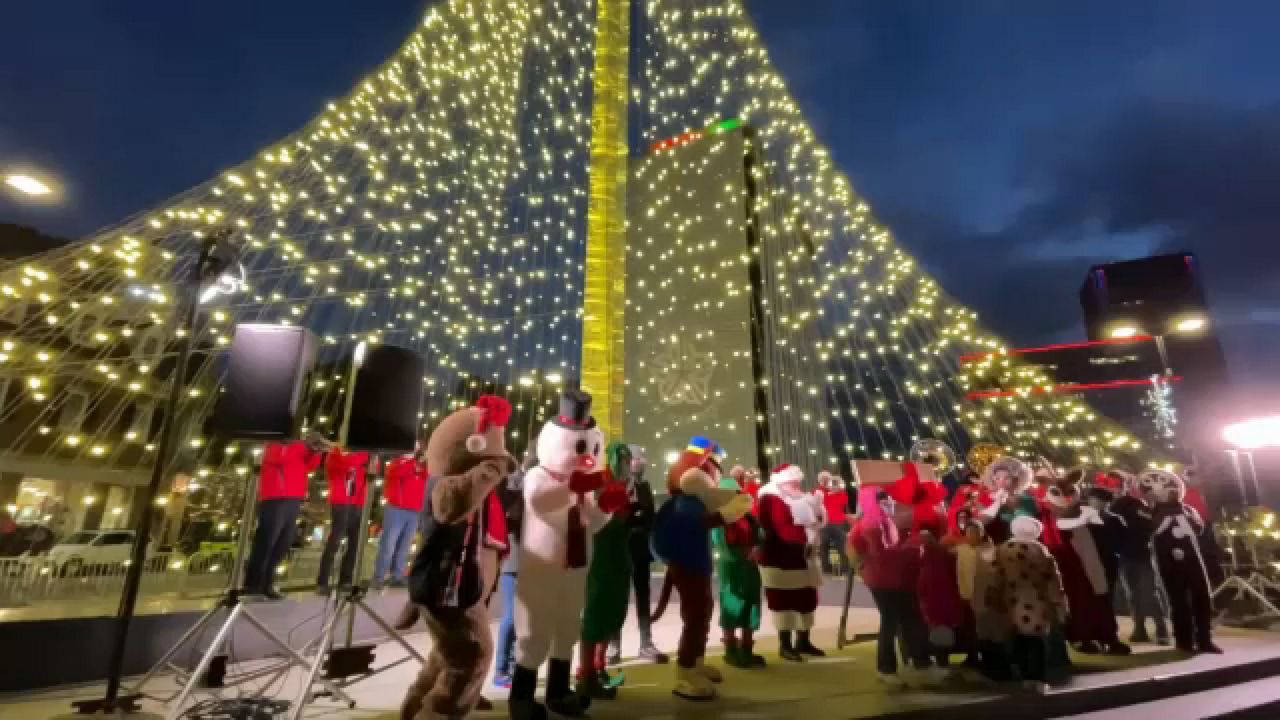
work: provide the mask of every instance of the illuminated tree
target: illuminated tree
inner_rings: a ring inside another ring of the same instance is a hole
[[[187,270],[202,234],[229,226],[243,244],[247,288],[204,306],[190,391],[181,405],[182,445],[199,456],[196,479],[241,477],[252,471],[252,448],[210,441],[201,430],[218,388],[216,350],[227,346],[235,322],[306,325],[321,338],[321,363],[339,364],[357,341],[405,345],[424,352],[429,366],[423,427],[488,387],[539,390],[580,376],[594,56],[595,8],[576,0],[453,0],[435,4],[396,55],[302,129],[208,182],[78,244],[0,268],[0,367],[5,383],[0,418],[7,453],[41,473],[77,466],[139,478],[150,462],[174,329],[172,280]],[[648,156],[650,145],[736,119],[751,133],[758,157],[759,256],[768,302],[762,321],[774,456],[817,466],[841,455],[901,457],[916,437],[939,437],[962,448],[973,440],[996,441],[1021,454],[1046,454],[1061,463],[1126,459],[1141,447],[1075,398],[1035,393],[1052,380],[998,353],[1003,344],[982,329],[974,313],[951,300],[874,218],[803,118],[739,1],[643,0],[634,7],[630,120],[634,155]],[[307,422],[317,428],[331,425],[341,405],[341,372],[315,381]],[[675,234],[672,246],[641,261],[673,277],[697,261],[696,240]],[[628,318],[681,311],[679,291],[628,298]],[[965,393],[992,380],[1017,388],[1008,397],[970,402]],[[997,353],[989,360],[962,369],[957,356],[977,350]],[[531,437],[542,417],[531,410],[512,432]],[[636,181],[656,182],[642,156],[633,162]],[[537,392],[529,396],[530,410],[548,402]],[[628,238],[632,263],[640,246]]]

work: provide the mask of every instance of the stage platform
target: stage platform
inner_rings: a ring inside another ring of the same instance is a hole
[[[871,717],[910,718],[920,717],[993,719],[1067,717],[1116,706],[1148,703],[1223,687],[1251,683],[1265,689],[1241,694],[1240,705],[1269,699],[1253,697],[1277,686],[1262,679],[1280,674],[1280,634],[1223,628],[1218,637],[1227,654],[1185,658],[1157,645],[1139,646],[1137,654],[1127,658],[1075,656],[1079,672],[1069,686],[1054,689],[1048,696],[1028,695],[1014,688],[973,681],[941,686],[888,690],[878,682],[874,669],[874,642],[862,642],[838,651],[833,650],[839,607],[828,605],[820,608],[815,635],[820,645],[831,650],[831,657],[799,664],[782,663],[776,656],[776,642],[767,620],[761,641],[771,666],[754,672],[726,668],[721,698],[713,703],[693,704],[672,698],[669,690],[674,668],[626,662],[622,669],[627,679],[617,701],[596,703],[590,715],[601,720],[667,720],[687,718],[735,720],[856,718]],[[306,718],[396,719],[400,700],[416,669],[407,664],[353,685],[350,691],[359,704],[352,710],[322,699],[308,709]],[[100,687],[91,685],[0,696],[0,716],[8,720],[39,720],[68,715],[71,700],[96,696]],[[1133,715],[1168,720],[1206,716],[1201,706],[1170,700],[1159,716]],[[665,648],[673,648],[680,627],[675,612],[669,612],[655,629],[656,641]],[[878,620],[874,609],[854,608],[849,627],[859,634],[873,634]],[[265,690],[274,697],[291,698],[297,693],[301,673],[295,672]],[[504,718],[503,703],[506,693],[486,685],[486,695],[496,702],[495,712],[475,714],[477,718]],[[376,651],[379,664],[404,656],[401,648],[384,641]],[[162,681],[150,687],[158,695],[173,694],[172,682]],[[623,650],[635,652],[635,631],[629,627]],[[411,643],[425,650],[428,640],[421,632],[411,636]],[[148,701],[145,711],[163,716],[164,706]],[[1199,706],[1194,715],[1178,713]]]

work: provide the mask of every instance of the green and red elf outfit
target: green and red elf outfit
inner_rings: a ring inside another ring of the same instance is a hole
[[[577,676],[578,692],[595,698],[610,699],[615,697],[622,678],[611,678],[607,672],[607,653],[610,640],[621,631],[627,613],[632,572],[628,503],[613,513],[602,529],[595,534],[592,541],[593,549],[587,580]],[[631,461],[631,452],[627,444],[621,441],[613,441],[606,449],[606,486],[612,486],[616,478],[625,478]]]
[[[753,633],[759,629],[762,612],[762,585],[759,567],[754,559],[763,536],[758,522],[752,514],[747,514],[712,530],[712,541],[718,553],[717,573],[719,578],[720,625],[725,649],[725,661],[732,666],[743,668],[763,667],[766,663],[763,657],[753,652]],[[733,491],[744,491],[745,472],[741,466],[735,466],[727,477],[722,477],[719,487]]]

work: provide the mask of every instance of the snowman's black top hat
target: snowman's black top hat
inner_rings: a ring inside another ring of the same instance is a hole
[[[592,395],[577,389],[567,389],[561,394],[559,415],[551,421],[557,426],[570,429],[586,429],[595,426],[595,420],[591,415]]]

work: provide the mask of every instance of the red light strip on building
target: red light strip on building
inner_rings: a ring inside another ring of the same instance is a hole
[[[1182,376],[1167,376],[1162,379],[1139,379],[1121,380],[1097,383],[1070,383],[1057,385],[1047,388],[1040,386],[1032,387],[1027,394],[1064,393],[1072,393],[1093,390],[1101,390],[1148,385],[1153,385],[1159,383],[1176,383],[1182,380]],[[1023,392],[1015,390],[989,390],[971,392],[966,395],[967,399],[972,400],[997,397],[1007,397],[1024,394]]]
[[[737,118],[730,118],[714,124],[702,130],[689,131],[677,136],[660,141],[650,146],[651,153],[687,144],[703,138],[708,134],[718,134],[736,129],[742,126],[741,120]]]
[[[1108,345],[1120,345],[1154,341],[1154,336],[1140,335],[1126,338],[1114,338],[1095,341],[1049,345],[1037,347],[1008,350],[1005,355],[1015,355],[1041,353],[1059,350],[1072,349]],[[961,363],[971,362],[1002,354],[993,352],[989,353],[968,354],[960,356]]]
[[[651,151],[655,152],[687,144],[700,139],[704,136],[702,131],[690,131],[679,135],[656,143],[651,146]]]

